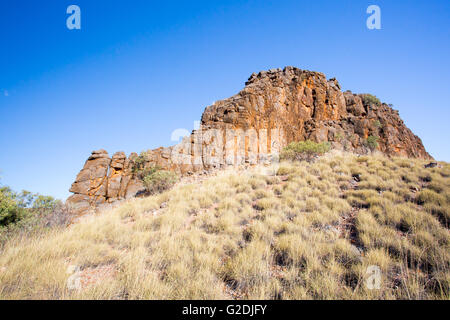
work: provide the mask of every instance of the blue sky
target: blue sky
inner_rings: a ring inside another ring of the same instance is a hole
[[[304,69],[324,72],[328,78],[336,77],[344,89],[359,93],[369,92],[378,96],[382,101],[393,104],[408,127],[421,138],[428,151],[438,160],[450,161],[449,107],[450,1],[336,1],[263,1],[113,1],[93,0],[49,1],[16,0],[0,2],[0,182],[17,190],[25,189],[65,199],[69,194],[68,189],[92,150],[104,148],[111,154],[117,151],[130,152],[171,145],[170,134],[177,128],[192,129],[206,105],[237,93],[252,72],[291,65]],[[369,30],[366,26],[366,7],[376,3],[381,9],[382,30]],[[76,3],[81,9],[81,30],[68,30],[66,26],[66,7]]]

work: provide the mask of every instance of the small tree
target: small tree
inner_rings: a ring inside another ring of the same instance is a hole
[[[304,160],[310,162],[319,156],[329,151],[331,147],[329,142],[317,143],[310,140],[298,142],[291,142],[288,146],[284,148],[280,156],[280,159],[293,160],[299,161]]]
[[[143,179],[143,182],[146,189],[150,194],[160,193],[171,188],[177,181],[178,179],[177,175],[173,172],[165,170],[156,170],[146,175]]]

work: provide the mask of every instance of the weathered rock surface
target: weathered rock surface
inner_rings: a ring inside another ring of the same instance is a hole
[[[146,166],[157,165],[184,175],[203,170],[241,164],[255,164],[268,161],[290,142],[310,139],[317,142],[329,141],[334,148],[362,154],[369,152],[367,141],[369,136],[378,137],[378,150],[388,155],[411,157],[430,158],[420,139],[405,126],[397,111],[385,104],[369,102],[365,94],[354,94],[350,91],[342,92],[337,79],[327,80],[323,73],[307,71],[288,66],[284,70],[276,69],[252,74],[243,90],[236,95],[207,107],[202,115],[200,127],[175,146],[147,151]],[[80,212],[99,205],[134,196],[143,191],[143,184],[133,173],[133,167],[138,155],[133,153],[127,158],[123,152],[117,152],[110,158],[105,150],[93,151],[70,189],[74,194],[66,201]]]

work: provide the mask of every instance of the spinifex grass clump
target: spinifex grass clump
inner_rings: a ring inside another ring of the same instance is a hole
[[[329,142],[317,143],[310,140],[295,142],[290,143],[287,147],[284,148],[280,156],[280,160],[291,160],[300,161],[305,160],[310,163],[313,160],[329,151],[331,147]]]

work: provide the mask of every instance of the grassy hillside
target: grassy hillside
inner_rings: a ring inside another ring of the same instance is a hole
[[[448,222],[450,213],[450,165],[443,163],[441,168],[424,168],[425,161],[399,158],[390,159],[379,155],[361,156],[331,152],[314,163],[300,162],[282,162],[273,175],[257,168],[237,172],[227,171],[201,182],[180,185],[162,194],[130,201],[114,209],[87,217],[65,229],[56,229],[26,238],[17,236],[6,243],[0,253],[0,299],[65,299],[75,298],[114,299],[449,299],[450,259]],[[379,290],[367,285],[373,265],[381,272]]]

